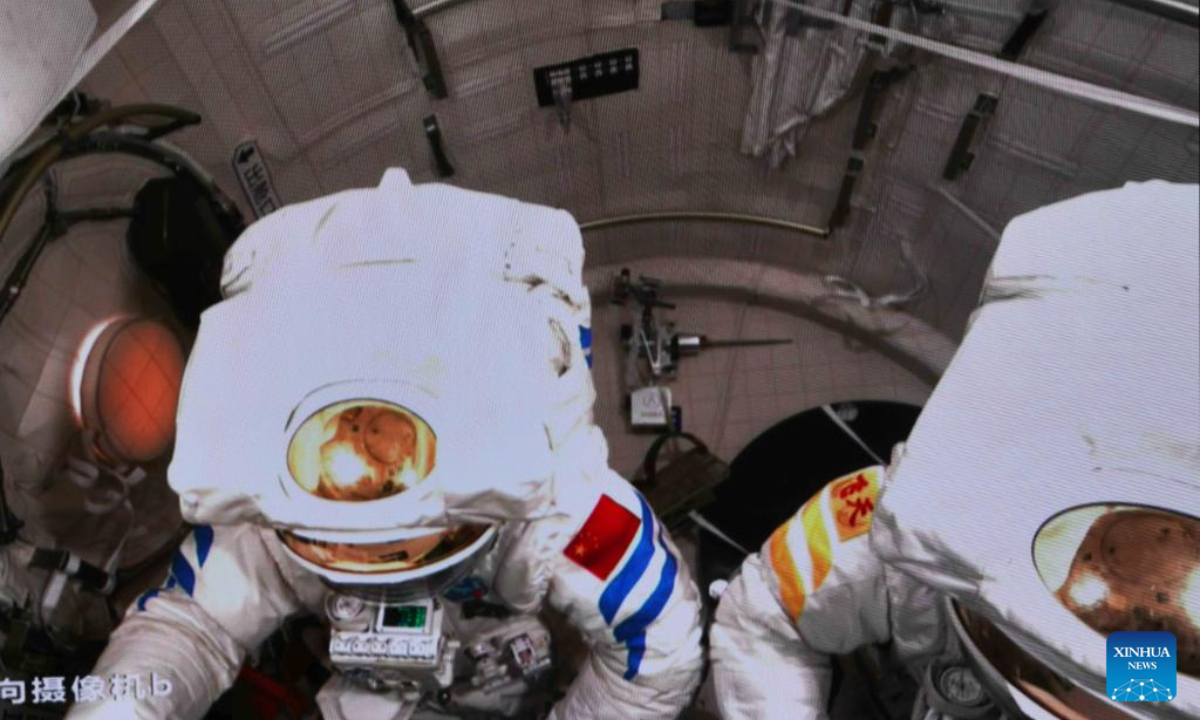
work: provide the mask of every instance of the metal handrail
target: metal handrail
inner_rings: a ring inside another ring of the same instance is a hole
[[[749,214],[724,212],[680,211],[662,211],[622,215],[580,223],[581,232],[585,232],[624,225],[657,222],[697,221],[751,224],[795,232],[822,238],[829,237],[830,229],[781,219]]]

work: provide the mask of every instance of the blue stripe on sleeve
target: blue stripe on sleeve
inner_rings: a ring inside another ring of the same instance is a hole
[[[588,368],[593,368],[592,342],[592,328],[585,326],[579,326],[581,346]]]
[[[149,589],[140,596],[136,604],[139,611],[144,611],[147,602],[156,597],[164,590],[171,590],[179,585],[173,570],[168,575],[167,579],[162,587]]]
[[[639,671],[641,662],[644,656],[645,650],[646,635],[644,631],[627,640],[628,655],[627,668],[623,676],[625,680],[632,680],[637,676]]]
[[[189,596],[193,595],[195,587],[195,572],[185,556],[184,557],[182,547],[176,550],[172,558],[170,571],[166,580],[161,587],[148,590],[141,595],[136,602],[136,606],[139,611],[144,611],[148,601],[156,597],[164,590],[168,591],[180,586]],[[209,526],[198,526],[193,529],[192,537],[195,541],[198,563],[201,568],[206,561],[214,541],[214,530]]]
[[[178,584],[189,596],[193,596],[195,585],[195,575],[191,566],[181,552],[177,550],[173,557],[171,567],[171,576]]]
[[[665,544],[660,528],[658,542],[666,557],[657,586],[639,610],[619,624],[614,630],[615,639],[626,644],[629,651],[628,668],[625,674],[625,679],[631,679],[637,675],[645,649],[645,640],[646,628],[657,619],[663,610],[673,591],[678,568],[677,561]]]
[[[624,601],[644,574],[654,554],[653,532],[655,525],[654,516],[647,503],[638,495],[642,512],[642,525],[641,536],[632,555],[626,564],[603,592],[599,601],[599,607],[606,623],[610,624]]]
[[[205,563],[214,540],[214,532],[211,526],[201,525],[194,528],[193,533],[195,540],[197,551],[198,566],[202,568]]]
[[[137,607],[139,611],[144,611],[146,602],[159,594],[160,590],[159,588],[154,588],[144,592],[137,602]]]

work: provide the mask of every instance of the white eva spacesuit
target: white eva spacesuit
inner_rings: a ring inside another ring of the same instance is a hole
[[[898,447],[889,468],[869,468],[831,482],[749,558],[722,597],[711,634],[714,679],[724,720],[826,718],[832,656],[868,645],[883,646],[920,683],[913,720],[1023,718],[1081,720],[1200,718],[1200,391],[1197,187],[1152,182],[1084,196],[1016,218],[1006,230],[967,336],[906,443]],[[1108,671],[1107,637],[1115,631],[1168,631],[1176,640],[1177,686],[1150,685],[1150,679],[1122,681]]]
[[[577,225],[567,213],[441,185],[411,186],[406,173],[392,169],[377,188],[344,192],[283,209],[255,223],[227,254],[223,282],[224,301],[206,312],[185,375],[171,479],[188,520],[199,525],[177,554],[166,586],[142,596],[117,630],[93,675],[167,676],[171,692],[134,700],[80,704],[70,718],[197,718],[233,681],[243,659],[289,615],[311,611],[333,622],[332,662],[342,670],[319,695],[326,718],[407,718],[418,703],[466,672],[480,682],[456,698],[504,713],[508,680],[545,663],[548,635],[534,617],[545,602],[557,610],[587,639],[591,653],[575,682],[551,712],[558,720],[672,718],[687,704],[700,678],[699,596],[668,535],[639,494],[607,466],[607,445],[590,412],[594,398],[585,345],[590,345],[590,304],[581,276],[583,249]],[[488,632],[518,624],[504,644],[482,645],[479,627],[456,608],[462,598],[487,594],[519,615],[488,625]]]

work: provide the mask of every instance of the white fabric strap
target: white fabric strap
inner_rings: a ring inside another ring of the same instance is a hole
[[[1061,75],[1044,70],[1003,60],[992,56],[883,26],[812,7],[794,0],[771,0],[778,4],[791,8],[809,16],[859,31],[877,35],[980,68],[1048,89],[1054,92],[1192,127],[1200,127],[1200,113]]]

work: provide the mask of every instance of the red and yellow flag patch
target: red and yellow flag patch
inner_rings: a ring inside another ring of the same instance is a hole
[[[606,495],[602,495],[586,522],[563,551],[565,556],[588,571],[602,581],[607,580],[623,556],[636,535],[641,524],[637,516]]]

